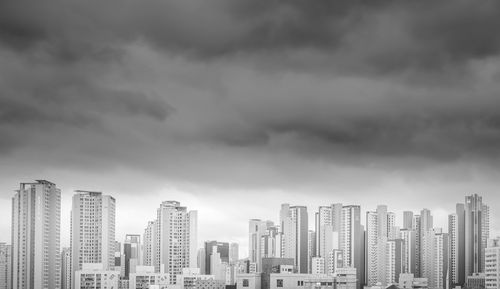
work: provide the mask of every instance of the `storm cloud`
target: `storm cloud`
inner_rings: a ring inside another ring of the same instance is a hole
[[[147,186],[158,187],[174,183],[203,199],[204,188],[222,197],[232,190],[244,198],[254,190],[292,196],[300,201],[309,201],[299,192],[310,191],[322,198],[333,196],[346,200],[349,195],[377,202],[376,194],[400,192],[407,199],[417,191],[450,203],[459,202],[468,190],[487,190],[494,188],[499,175],[500,135],[500,32],[500,3],[493,1],[388,1],[182,0],[26,1],[0,1],[0,182],[3,192],[9,192],[21,178],[61,177],[60,183],[69,187],[91,183],[99,188],[121,191],[129,198],[140,192],[149,196]],[[493,190],[486,197],[498,201]],[[311,201],[315,206],[320,204],[319,198]],[[123,179],[135,181],[125,186]],[[425,206],[420,198],[414,204]]]

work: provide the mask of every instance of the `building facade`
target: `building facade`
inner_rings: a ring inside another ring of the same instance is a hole
[[[61,205],[61,193],[54,183],[44,180],[38,180],[34,183],[21,183],[19,188],[12,200],[12,288],[17,289],[33,288],[44,289],[60,288],[61,277],[60,272],[60,227]]]

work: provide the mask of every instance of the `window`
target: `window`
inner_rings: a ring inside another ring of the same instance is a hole
[[[283,279],[277,279],[277,287],[283,287]]]
[[[245,287],[249,287],[249,280],[247,279],[243,279],[243,283],[242,286]]]

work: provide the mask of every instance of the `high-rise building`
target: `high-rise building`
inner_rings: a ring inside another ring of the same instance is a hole
[[[448,238],[448,234],[438,231],[434,231],[430,234],[432,237],[432,274],[428,277],[429,283],[429,287],[432,288],[443,289],[447,288],[448,268],[448,251],[449,253],[448,246],[449,243]]]
[[[360,222],[360,206],[354,205],[348,205],[342,207],[340,235],[340,248],[343,253],[344,263],[344,267],[356,267],[357,287],[361,289],[365,281],[364,265],[365,249],[364,243],[365,239],[365,234],[364,229]]]
[[[470,276],[474,273],[480,273],[484,272],[484,253],[485,245],[489,237],[489,230],[488,226],[489,222],[489,209],[482,201],[482,197],[474,193],[473,195],[465,197],[465,277]]]
[[[61,277],[60,272],[60,227],[61,205],[61,193],[54,183],[44,180],[38,180],[34,183],[21,183],[12,201],[12,289],[34,288],[39,289],[47,289],[60,288]]]
[[[291,206],[288,204],[281,205],[280,218],[281,227],[283,235],[282,240],[283,246],[283,258],[292,258],[295,260],[295,264],[299,273],[308,273],[308,218],[307,207],[303,206]]]
[[[403,273],[414,274],[415,272],[415,259],[416,253],[415,255],[416,245],[416,234],[414,230],[410,229],[402,229],[401,232],[401,237],[403,241],[404,250],[403,257]]]
[[[261,253],[262,252],[261,245],[261,240],[262,236],[266,234],[267,227],[269,222],[264,221],[259,219],[250,219],[249,222],[249,260],[251,263],[255,263],[257,267],[257,271],[261,271],[261,264],[262,260]]]
[[[88,264],[93,263],[102,265],[104,271],[114,270],[115,264],[115,220],[116,202],[114,198],[108,195],[104,195],[100,192],[78,190],[73,197],[72,203],[71,222],[71,245],[72,267],[72,275],[73,277],[75,271],[82,270],[83,263]],[[72,284],[75,284],[75,278],[72,277]]]
[[[485,289],[496,289],[500,288],[500,238],[496,238],[488,241],[487,247],[485,250]]]
[[[229,263],[232,264],[236,264],[237,261],[238,263],[239,257],[239,244],[237,243],[230,243],[229,252]]]
[[[224,263],[229,264],[229,243],[225,242],[211,241],[205,241],[204,245],[205,251],[205,272],[201,272],[204,274],[209,275],[213,274],[214,276],[215,272],[211,272],[211,266],[206,265],[211,263],[211,259],[214,254],[215,253],[219,253],[218,257],[219,257],[221,262],[226,262]]]
[[[141,235],[135,234],[126,234],[125,241],[123,246],[124,262],[124,275],[123,275],[126,279],[130,279],[129,278],[130,273],[134,273],[137,265],[142,265]]]
[[[333,204],[330,206],[320,206],[315,214],[315,226],[316,240],[315,244],[316,249],[315,256],[323,257],[326,258],[331,250],[338,249],[340,224],[341,218],[342,204]]]
[[[395,226],[395,214],[387,211],[387,206],[383,205],[379,205],[376,211],[368,211],[366,215],[366,246],[365,250],[366,254],[366,281],[368,286],[373,286],[379,282],[385,285],[388,280],[392,280],[395,272],[389,272],[386,270],[395,270],[395,264],[389,264],[391,261],[387,259],[388,255],[387,250],[387,246],[392,246],[392,244],[388,244],[388,240],[401,239],[400,235],[399,228]],[[398,266],[401,265],[401,260],[398,260]],[[398,257],[402,257],[402,255],[398,255]],[[394,256],[388,256],[393,258]]]
[[[71,248],[63,248],[61,254],[61,288],[64,289],[71,289]]]
[[[386,278],[384,283],[387,285],[398,284],[399,282],[399,277],[402,272],[403,274],[404,266],[403,262],[404,250],[404,244],[402,239],[396,239],[394,240],[389,240],[386,242],[385,271],[386,274],[385,277]]]
[[[420,232],[421,224],[421,220],[420,215],[414,215],[414,220],[413,225],[414,225],[413,229],[415,232],[415,272],[414,277],[417,278],[421,277],[421,259],[421,236]]]
[[[178,201],[164,201],[157,210],[157,216],[155,234],[154,255],[154,264],[156,272],[164,272],[169,274],[169,279],[172,284],[176,284],[176,276],[182,274],[183,268],[192,268],[196,266],[197,262],[197,211],[188,211],[186,207],[182,207]]]
[[[312,259],[316,254],[316,232],[312,230],[309,230],[308,233],[308,266],[309,270],[308,273],[311,273],[312,271]]]
[[[465,208],[464,204],[456,204],[456,212],[448,216],[449,247],[449,281],[451,289],[457,286],[463,286],[466,280],[465,271]]]
[[[156,247],[157,242],[156,237],[157,237],[156,230],[156,221],[149,221],[144,231],[143,238],[143,260],[142,264],[145,266],[154,266],[154,262],[156,255],[155,249]]]
[[[428,277],[430,274],[431,267],[429,267],[431,263],[429,259],[431,255],[430,254],[430,250],[429,244],[425,243],[427,241],[432,242],[432,239],[427,239],[426,235],[433,230],[433,216],[431,215],[431,211],[427,209],[423,209],[420,213],[418,227],[419,225],[419,231],[418,236],[419,240],[418,244],[419,246],[417,260],[418,267],[416,271],[420,274],[416,277]]]
[[[414,215],[412,211],[404,211],[403,214],[403,227],[402,229],[408,230],[412,230],[414,227]]]
[[[1,242],[3,243],[0,243],[0,289],[9,289],[12,287],[11,282],[11,272],[10,268],[11,256],[11,246],[6,244],[6,243]]]
[[[282,232],[281,234],[279,226],[275,226],[272,222],[268,221],[266,227],[265,234],[261,236],[261,240],[259,258],[265,258],[280,257],[281,253],[281,240]]]

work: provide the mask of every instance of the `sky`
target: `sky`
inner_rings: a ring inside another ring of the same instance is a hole
[[[163,200],[177,200],[190,209],[199,211],[199,242],[213,239],[240,243],[240,256],[247,256],[248,218],[278,220],[280,204],[308,205],[311,229],[314,212],[318,206],[339,203],[361,205],[363,211],[375,209],[377,204],[387,204],[401,223],[403,210],[431,209],[437,225],[446,229],[447,217],[466,194],[479,193],[491,208],[492,237],[500,233],[499,213],[500,147],[500,52],[500,3],[496,1],[399,1],[171,0],[35,1],[0,1],[0,241],[10,241],[11,198],[20,183],[44,178],[57,184],[62,191],[62,245],[69,246],[69,211],[74,190],[99,190],[117,199],[117,239],[122,242],[126,233],[141,233]]]

